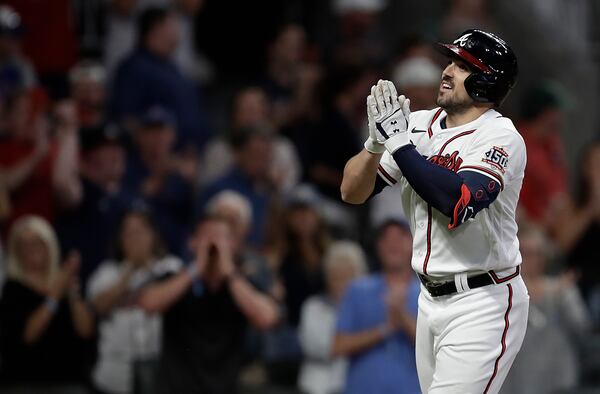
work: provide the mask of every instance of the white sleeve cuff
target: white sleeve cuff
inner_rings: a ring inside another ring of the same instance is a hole
[[[409,144],[410,142],[407,137],[407,130],[393,135],[385,142],[385,147],[391,155],[400,148],[404,146]]]
[[[384,145],[379,143],[380,142],[375,141],[370,137],[365,141],[364,146],[364,148],[371,153],[375,154],[379,154],[383,153],[386,149]]]

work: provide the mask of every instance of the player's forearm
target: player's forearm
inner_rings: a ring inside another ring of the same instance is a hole
[[[341,195],[344,202],[355,204],[360,204],[366,201],[372,193],[374,189],[377,173],[377,169],[381,158],[381,154],[373,154],[364,149],[361,152],[349,160],[344,169],[344,173],[341,185]]]
[[[190,287],[193,280],[188,271],[184,270],[176,275],[160,283],[148,286],[147,288],[142,291],[138,299],[138,303],[142,309],[150,313],[162,313],[172,306]]]
[[[60,138],[59,149],[53,169],[53,186],[59,201],[66,207],[71,207],[76,205],[82,198],[82,188],[78,176],[78,160],[79,146],[76,132],[72,131],[64,134]]]
[[[366,350],[376,345],[386,338],[389,332],[386,326],[382,326],[356,333],[349,334],[347,333],[339,333],[335,336],[332,347],[331,352],[332,357],[345,356],[349,356]]]
[[[252,325],[259,329],[268,329],[274,326],[278,319],[278,308],[273,300],[257,291],[245,278],[238,274],[232,277],[229,281],[229,287],[235,302],[242,312],[248,319]]]
[[[408,145],[397,150],[393,155],[394,160],[411,186],[420,197],[446,216],[452,217],[454,207],[461,195],[461,190],[462,180],[456,173],[428,161],[418,153],[413,145]]]

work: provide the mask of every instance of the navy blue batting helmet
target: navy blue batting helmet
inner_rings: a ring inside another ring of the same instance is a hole
[[[475,29],[471,29],[462,33],[452,44],[438,43],[437,49],[448,57],[461,59],[471,66],[473,73],[464,81],[465,88],[470,97],[477,102],[500,104],[505,98],[515,84],[518,71],[517,60],[514,53],[504,40],[491,33]]]

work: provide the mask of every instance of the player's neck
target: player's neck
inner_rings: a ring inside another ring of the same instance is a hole
[[[471,106],[464,110],[459,112],[455,112],[447,113],[446,122],[446,127],[451,128],[461,126],[471,122],[478,118],[490,108],[489,106]]]

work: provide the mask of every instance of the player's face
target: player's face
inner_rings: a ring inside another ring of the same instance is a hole
[[[474,102],[467,93],[463,83],[471,73],[468,64],[458,59],[451,59],[442,73],[442,78],[437,98],[437,105],[444,109],[448,113],[459,113],[469,108]]]

